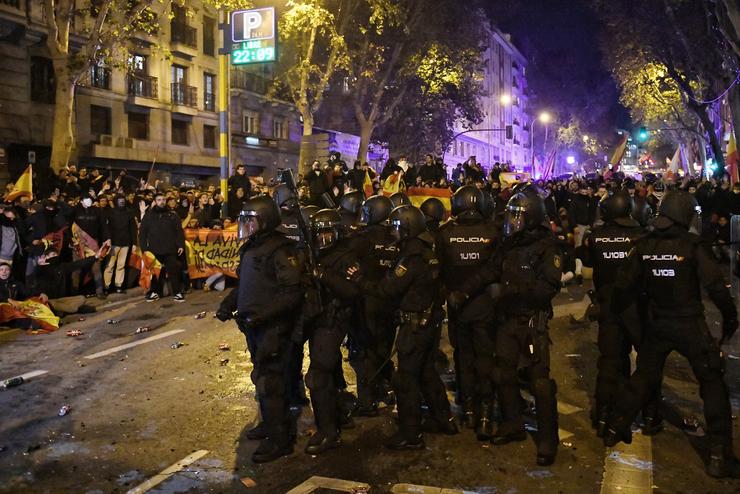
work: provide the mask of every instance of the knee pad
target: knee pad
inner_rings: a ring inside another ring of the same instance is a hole
[[[333,385],[332,373],[328,372],[324,370],[314,369],[309,368],[305,378],[306,384],[310,390],[327,389]]]
[[[257,393],[261,396],[275,396],[284,395],[285,391],[285,382],[282,376],[275,374],[265,374],[259,376],[255,384],[256,384]]]

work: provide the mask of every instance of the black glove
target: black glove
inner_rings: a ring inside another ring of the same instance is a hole
[[[451,309],[455,310],[460,308],[467,300],[469,298],[468,294],[461,291],[454,291],[449,294],[447,298],[447,302]]]
[[[722,335],[719,344],[721,345],[730,340],[738,329],[739,324],[737,318],[727,320],[723,320]]]
[[[233,318],[233,313],[227,309],[221,306],[220,306],[216,313],[216,316],[220,321],[225,322]]]

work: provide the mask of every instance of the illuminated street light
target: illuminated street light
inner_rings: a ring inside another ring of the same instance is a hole
[[[551,118],[550,114],[546,112],[542,112],[539,116],[540,123],[547,124],[550,122]]]
[[[586,143],[588,142],[589,138],[589,136],[587,135],[583,135],[582,138],[583,142]]]
[[[573,165],[575,162],[576,161],[574,156],[570,155],[566,158],[566,162],[570,165]]]
[[[500,101],[502,105],[507,106],[511,104],[512,103],[512,99],[510,95],[506,94],[504,94],[500,96]]]

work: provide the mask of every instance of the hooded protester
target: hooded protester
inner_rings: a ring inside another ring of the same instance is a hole
[[[112,251],[103,274],[105,288],[109,289],[115,271],[115,293],[123,293],[124,289],[124,282],[127,258],[131,247],[136,242],[137,228],[133,211],[127,207],[125,196],[119,195],[114,198],[114,207],[108,214],[108,226],[111,236]]]

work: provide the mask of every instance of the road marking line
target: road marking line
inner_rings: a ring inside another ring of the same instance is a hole
[[[95,359],[101,357],[143,344],[153,341],[171,336],[186,331],[183,329],[177,329],[152,336],[141,340],[121,345],[83,357],[86,359]]]
[[[559,438],[561,441],[569,438],[574,436],[574,434],[566,430],[559,428],[558,431]]]
[[[183,469],[209,453],[207,450],[199,450],[187,456],[159,473],[150,479],[136,487],[128,491],[127,494],[142,494],[153,488],[168,479],[173,474]]]
[[[393,494],[465,494],[471,491],[452,489],[403,483],[400,483],[393,486],[390,491]]]
[[[583,411],[583,408],[578,407],[558,400],[557,405],[557,409],[559,414],[565,415],[569,415]]]
[[[24,381],[27,381],[31,379],[45,374],[49,372],[45,370],[36,370],[8,378],[7,379],[7,380],[17,378],[15,377],[20,377],[24,379]],[[1,381],[5,381],[6,379],[2,379],[4,380],[0,380]]]
[[[621,443],[613,448],[606,450],[607,454],[605,461],[603,479],[600,494],[622,494],[627,493],[636,494],[651,493],[653,484],[653,466],[651,438],[638,432],[634,432],[631,445]]]
[[[343,492],[356,493],[369,491],[370,485],[365,483],[317,476],[312,476],[306,481],[290,490],[285,494],[308,494],[313,492],[318,489],[328,489]]]
[[[586,309],[590,304],[590,298],[586,294],[582,300],[574,302],[553,306],[553,319],[570,315],[582,316]]]

